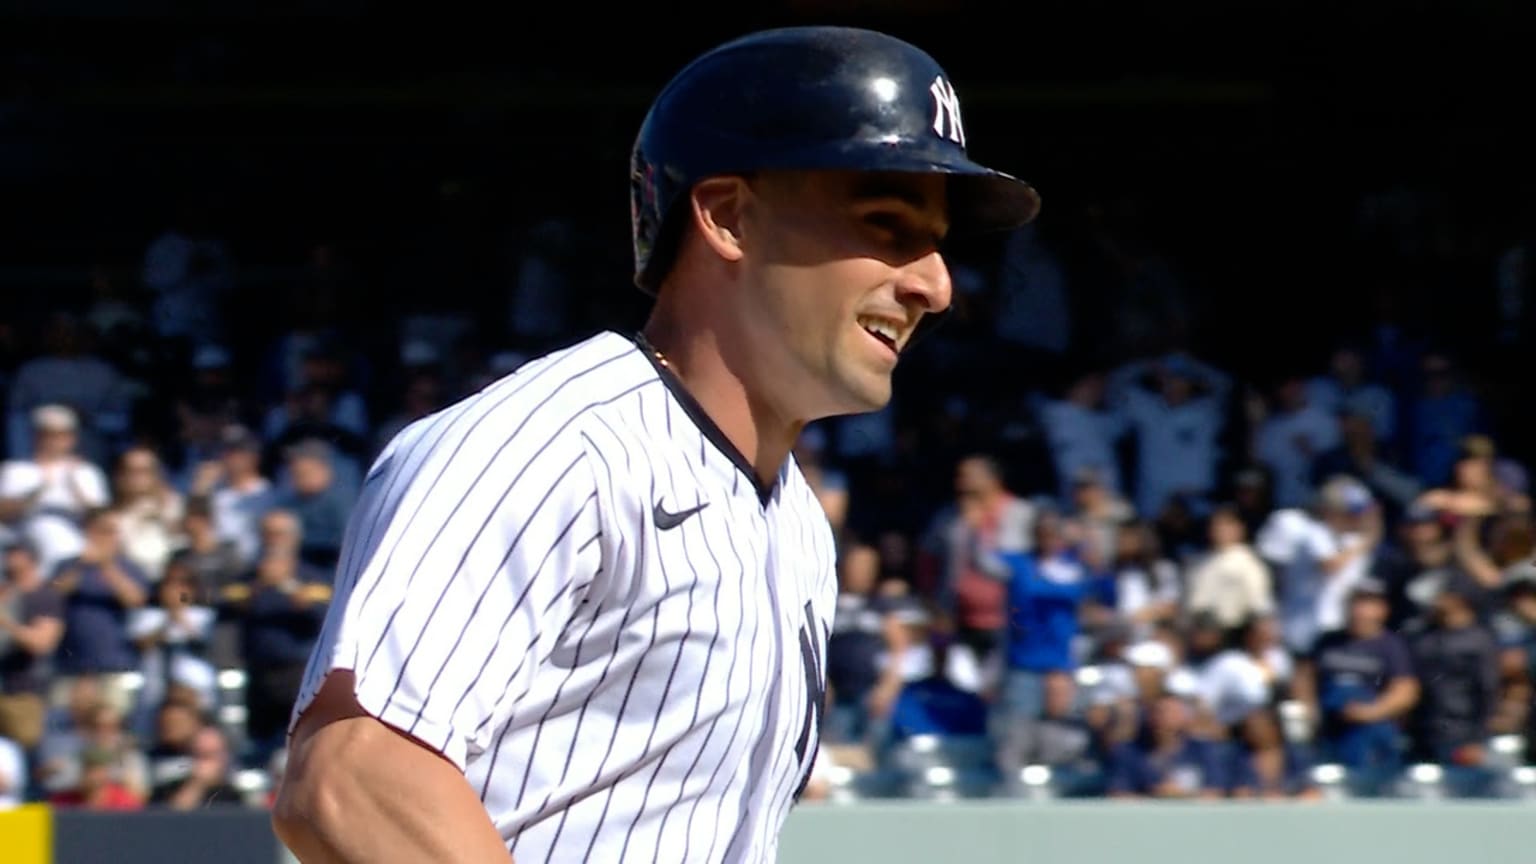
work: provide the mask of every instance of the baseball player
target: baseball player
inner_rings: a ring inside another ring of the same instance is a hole
[[[939,246],[949,230],[1012,228],[1034,217],[1039,200],[1031,186],[970,161],[956,93],[936,61],[906,42],[865,30],[819,27],[763,31],[713,49],[683,69],[656,98],[634,143],[631,190],[636,283],[656,299],[643,333],[605,332],[532,361],[486,389],[399,432],[368,473],[337,569],[336,594],[294,712],[287,773],[273,813],[278,834],[303,862],[771,862],[780,829],[815,761],[824,690],[823,654],[836,595],[833,533],[789,453],[807,421],[884,407],[897,361],[921,319],[947,309],[952,286]]]

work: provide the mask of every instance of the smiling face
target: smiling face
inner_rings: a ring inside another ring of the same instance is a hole
[[[950,274],[937,248],[948,229],[944,179],[941,175],[837,172],[769,172],[747,179],[739,217],[741,253],[735,330],[751,341],[753,362],[763,364],[755,379],[784,412],[800,420],[879,410],[891,396],[891,375],[921,316],[946,310],[951,300]]]

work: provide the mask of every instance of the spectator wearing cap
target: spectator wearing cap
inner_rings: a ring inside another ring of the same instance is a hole
[[[50,574],[59,562],[79,553],[84,543],[80,522],[87,510],[108,504],[109,496],[107,478],[100,468],[80,456],[77,450],[79,439],[78,417],[72,408],[54,404],[39,407],[31,413],[35,432],[31,459],[13,459],[0,466],[0,521],[31,543],[36,550],[44,572]]]
[[[1375,579],[1363,579],[1355,585],[1350,596],[1347,628],[1325,634],[1298,665],[1295,674],[1295,693],[1306,704],[1318,730],[1318,739],[1327,757],[1355,772],[1361,790],[1368,794],[1381,788],[1382,783],[1392,780],[1401,766],[1400,734],[1402,721],[1415,709],[1421,694],[1409,647],[1400,636],[1386,629],[1390,609],[1384,586]]]
[[[1292,508],[1275,511],[1262,529],[1255,545],[1262,558],[1281,571],[1280,616],[1287,645],[1295,654],[1308,654],[1319,634],[1344,626],[1346,599],[1353,585],[1365,577],[1382,539],[1381,513],[1362,484],[1350,477],[1331,478],[1318,493],[1312,512]]]
[[[995,557],[997,553],[1028,551],[1032,544],[1031,530],[1036,508],[1030,502],[1012,493],[1005,485],[1002,466],[990,456],[977,454],[961,459],[956,468],[954,478],[955,505],[936,516],[918,557],[917,585],[936,600],[938,606],[954,624],[957,642],[972,653],[979,664],[986,665],[998,647],[1006,626],[1010,571]]]
[[[1338,423],[1329,413],[1308,401],[1305,380],[1300,376],[1290,376],[1276,389],[1273,412],[1258,426],[1254,441],[1254,457],[1270,471],[1274,484],[1274,503],[1278,508],[1305,507],[1311,494],[1313,462],[1322,454],[1334,448],[1339,442]]]
[[[4,551],[4,578],[0,582],[0,737],[15,741],[29,752],[39,744],[44,734],[51,658],[62,637],[64,629],[64,606],[62,598],[44,579],[34,550],[23,541],[11,544]]]
[[[108,508],[93,509],[85,520],[86,542],[81,554],[61,563],[50,583],[64,598],[65,629],[54,662],[60,688],[67,687],[69,679],[78,676],[101,676],[107,687],[108,702],[124,713],[131,707],[126,676],[139,671],[140,658],[127,629],[130,612],[144,605],[151,596],[152,584],[123,552],[119,516]]]
[[[1208,521],[1210,551],[1192,567],[1189,574],[1186,608],[1190,613],[1211,615],[1224,628],[1236,628],[1253,617],[1272,613],[1275,607],[1271,575],[1268,568],[1247,541],[1246,528],[1236,509],[1230,506],[1215,508]]]
[[[185,504],[184,498],[169,482],[158,454],[149,446],[133,446],[119,456],[114,477],[114,504],[123,533],[123,552],[149,580],[156,581],[161,578],[173,550],[183,542],[181,530]]]
[[[276,503],[276,491],[261,469],[261,443],[255,435],[242,426],[229,426],[222,432],[220,457],[201,466],[192,490],[192,497],[207,496],[210,502],[215,531],[220,540],[232,542],[242,562],[248,565],[256,560],[260,545],[259,521]]]
[[[1357,347],[1345,345],[1338,348],[1332,353],[1328,372],[1306,381],[1306,391],[1308,402],[1328,414],[1337,415],[1347,411],[1363,419],[1374,440],[1390,445],[1396,437],[1398,409],[1391,390],[1369,379],[1364,355]]]
[[[55,311],[44,328],[44,353],[20,366],[9,390],[9,454],[34,453],[39,445],[33,439],[38,432],[36,410],[45,406],[66,405],[77,414],[72,430],[80,455],[88,461],[103,463],[128,430],[132,396],[131,387],[114,367],[93,353],[89,330],[71,313]]]
[[[1180,353],[1152,362],[1136,362],[1116,370],[1109,378],[1107,390],[1109,405],[1136,438],[1137,470],[1134,501],[1137,512],[1152,519],[1178,493],[1205,497],[1216,487],[1218,462],[1222,456],[1220,440],[1231,381],[1226,374]]]
[[[249,677],[247,693],[247,730],[259,759],[265,759],[282,744],[292,706],[301,685],[307,660],[314,646],[332,594],[330,574],[306,565],[301,558],[302,527],[296,514],[276,508],[262,517],[262,555],[248,581],[225,588],[224,601],[242,623],[242,645]]]
[[[1482,767],[1486,756],[1485,742],[1492,732],[1500,698],[1498,645],[1492,633],[1480,624],[1469,585],[1453,583],[1444,586],[1434,600],[1432,614],[1411,638],[1410,646],[1422,696],[1412,718],[1413,753],[1419,760],[1468,768]]]
[[[1373,563],[1371,574],[1385,585],[1391,603],[1390,628],[1399,630],[1413,621],[1429,617],[1432,612],[1435,600],[1446,587],[1454,584],[1464,586],[1476,585],[1476,581],[1462,566],[1456,555],[1448,525],[1453,519],[1421,504],[1415,504],[1406,511],[1397,526],[1395,541],[1384,548]]]
[[[286,454],[289,488],[280,492],[276,500],[276,507],[296,514],[301,522],[303,533],[302,557],[307,565],[326,570],[333,568],[337,561],[353,503],[353,495],[337,481],[334,451],[323,441],[307,440],[290,447]]]
[[[1370,415],[1353,401],[1345,401],[1339,412],[1340,443],[1337,447],[1320,455],[1313,465],[1311,483],[1321,485],[1330,477],[1344,475],[1355,477],[1364,483],[1378,500],[1383,501],[1388,522],[1393,522],[1424,491],[1414,474],[1399,468],[1379,440]]]
[[[1117,441],[1124,435],[1123,417],[1109,410],[1106,400],[1106,378],[1101,372],[1093,371],[1082,374],[1072,381],[1061,398],[1040,397],[1034,400],[1034,411],[1047,442],[1059,483],[1059,494],[1062,506],[1071,506],[1077,481],[1085,471],[1092,471],[1095,479],[1110,493],[1119,493],[1124,489],[1116,453]]]

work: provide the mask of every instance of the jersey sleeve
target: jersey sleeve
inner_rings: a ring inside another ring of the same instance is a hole
[[[549,656],[562,629],[601,568],[601,520],[593,470],[578,435],[558,436],[541,450],[500,439],[475,448],[473,436],[457,449],[419,435],[392,443],[370,471],[348,525],[338,566],[335,593],[293,713],[295,722],[332,669],[353,671],[356,697],[363,710],[442,753],[463,771],[470,757],[489,749],[493,737],[528,689],[535,671]]]

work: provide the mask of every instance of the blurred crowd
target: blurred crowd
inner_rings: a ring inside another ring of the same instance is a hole
[[[841,539],[839,602],[829,649],[825,742],[809,795],[904,795],[945,788],[997,795],[1022,784],[1065,796],[1280,797],[1317,796],[1334,777],[1357,795],[1395,794],[1415,768],[1433,764],[1458,795],[1503,795],[1511,769],[1530,762],[1532,675],[1536,670],[1536,575],[1527,473],[1497,423],[1500,394],[1475,385],[1458,353],[1383,317],[1337,345],[1299,345],[1280,375],[1225,369],[1194,351],[1199,314],[1177,269],[1153,247],[1120,244],[1106,227],[1087,259],[1029,228],[953,262],[957,299],[952,319],[903,359],[896,399],[884,411],[812,424],[795,453]],[[95,809],[265,804],[282,772],[285,722],[331,596],[331,577],[361,477],[398,429],[516,369],[527,357],[612,323],[576,283],[585,254],[574,226],[551,221],[524,234],[497,315],[371,299],[341,249],[316,245],[272,296],[250,288],[228,242],[191,219],[156,236],[133,267],[96,270],[82,290],[32,298],[0,319],[0,376],[5,414],[0,486],[0,804],[32,799]],[[1499,344],[1521,346],[1531,305],[1506,304]],[[1514,271],[1512,297],[1528,295],[1525,269]]]

